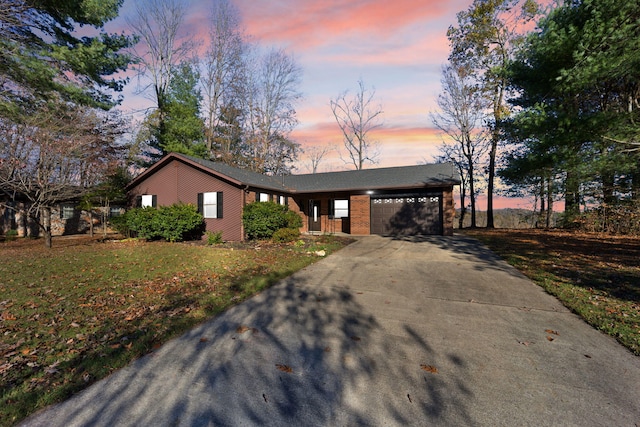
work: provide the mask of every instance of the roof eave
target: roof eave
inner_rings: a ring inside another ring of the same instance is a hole
[[[178,153],[173,152],[168,154],[148,168],[134,179],[125,187],[128,192],[142,181],[173,160],[177,160],[185,163],[195,168],[224,179],[236,185],[241,186],[246,185],[246,184],[233,178],[207,167],[191,160],[191,159],[184,157]]]
[[[409,185],[386,185],[368,186],[333,188],[329,188],[314,190],[304,190],[290,189],[292,194],[324,193],[333,192],[346,192],[391,190],[414,189],[437,188],[459,185],[460,181],[452,180],[450,181],[442,181],[435,183],[407,184]]]

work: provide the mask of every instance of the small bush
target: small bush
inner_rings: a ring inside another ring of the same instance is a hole
[[[11,229],[7,231],[5,235],[5,240],[8,242],[13,241],[17,238],[18,234],[17,230],[13,229]]]
[[[204,221],[202,216],[194,205],[179,203],[169,206],[164,206],[157,208],[148,207],[131,209],[124,214],[112,220],[112,224],[117,231],[126,236],[134,235],[149,240],[162,239],[173,242],[202,237],[204,226]]]
[[[284,213],[286,222],[287,223],[286,228],[293,229],[298,229],[303,226],[303,221],[300,215],[295,212],[290,210],[286,210],[285,215]]]
[[[243,223],[248,239],[270,239],[277,230],[288,227],[288,207],[271,202],[255,202],[245,206],[243,212]]]
[[[209,245],[213,245],[222,244],[223,242],[222,235],[222,231],[216,232],[207,231],[206,233],[207,239],[207,244]]]
[[[273,233],[272,240],[275,242],[282,243],[286,243],[295,241],[299,239],[300,233],[299,229],[286,228],[282,228]]]

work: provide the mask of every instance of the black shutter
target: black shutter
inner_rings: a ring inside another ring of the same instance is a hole
[[[140,195],[138,196],[136,196],[135,205],[135,207],[140,208],[142,205],[142,196]]]
[[[157,207],[157,195],[152,195],[152,207]]]
[[[223,192],[217,192],[217,210],[216,217],[219,218],[223,218]]]
[[[197,193],[197,209],[200,214],[204,214],[203,205],[203,193]]]
[[[335,213],[335,203],[334,199],[330,199],[329,202],[329,219],[334,219]]]

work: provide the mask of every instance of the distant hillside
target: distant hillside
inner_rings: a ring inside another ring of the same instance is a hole
[[[509,228],[513,229],[532,228],[536,228],[536,218],[540,222],[539,226],[543,227],[545,219],[539,217],[539,213],[534,213],[532,210],[522,209],[507,208],[503,209],[494,210],[494,224],[496,228]],[[476,222],[478,227],[486,227],[486,211],[476,211]],[[471,218],[470,211],[467,211],[463,226],[466,228],[471,226]],[[552,220],[551,227],[555,227],[560,220],[560,214],[555,212]],[[457,209],[454,224],[454,228],[458,228],[460,210]]]

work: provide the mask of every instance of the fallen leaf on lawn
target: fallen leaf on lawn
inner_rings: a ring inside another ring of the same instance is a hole
[[[324,348],[324,352],[330,352],[331,350],[332,349],[328,346]]]
[[[554,338],[550,336],[548,336],[546,337],[548,341],[554,341]]]
[[[437,368],[431,365],[429,365],[421,364],[420,367],[424,370],[428,372],[435,373],[433,374],[438,373],[438,372]]]
[[[558,335],[560,334],[558,333],[560,332],[556,331],[550,329],[546,329],[545,332],[549,334]]]
[[[238,326],[236,330],[236,333],[241,334],[249,330],[250,328],[246,326],[242,325],[240,326]]]
[[[354,336],[349,337],[354,341],[359,341],[362,339],[359,337],[354,335]]]
[[[288,373],[292,373],[293,372],[292,368],[287,365],[277,364],[276,365],[276,366],[280,371]]]
[[[529,346],[531,343],[532,342],[524,341],[519,341],[517,342],[526,346]]]
[[[74,322],[73,321],[70,325],[71,327],[76,328],[80,327],[80,325],[78,323]]]
[[[16,320],[16,317],[12,314],[8,312],[4,312],[0,315],[0,319],[5,320]]]
[[[199,342],[203,343],[208,341],[208,338],[204,337],[201,337],[199,340]]]

